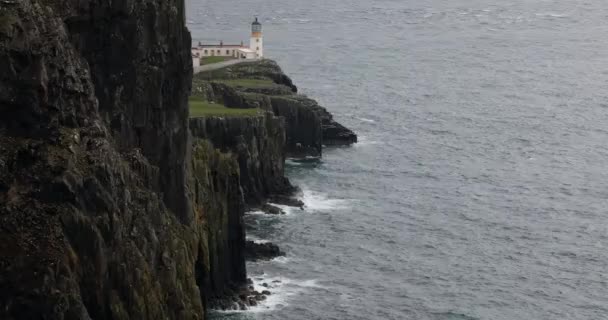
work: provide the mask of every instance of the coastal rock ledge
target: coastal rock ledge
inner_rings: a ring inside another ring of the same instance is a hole
[[[289,157],[321,156],[323,146],[347,146],[357,142],[357,135],[351,130],[334,120],[332,114],[314,100],[297,93],[297,88],[289,77],[285,74],[274,60],[264,59],[257,61],[240,63],[220,69],[198,73],[193,77],[193,93],[207,100],[223,104],[229,108],[258,108],[271,112],[276,116],[284,118],[286,123],[286,150]]]

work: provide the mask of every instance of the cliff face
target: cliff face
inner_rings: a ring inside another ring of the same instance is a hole
[[[187,101],[191,87],[190,35],[184,26],[184,0],[132,1],[80,0],[6,0],[0,2],[0,319],[204,319],[205,306],[239,289],[246,281],[243,213],[247,204],[258,204],[271,195],[290,192],[293,188],[284,176],[285,150],[319,155],[325,137],[324,124],[329,114],[296,93],[295,85],[270,61],[242,72],[273,81],[273,86],[247,88],[207,82],[195,84],[198,91],[230,104],[261,108],[270,112],[263,116],[244,118],[213,118],[191,120],[194,138],[190,137]]]
[[[190,36],[184,25],[184,8],[182,0],[161,0],[152,2],[87,0],[71,1],[24,0],[0,2],[0,319],[203,319],[203,301],[198,284],[205,290],[207,274],[194,268],[210,261],[204,250],[209,243],[200,212],[192,210],[187,185],[189,158],[187,103],[190,87],[191,63],[189,54]],[[223,174],[228,194],[235,177]],[[225,272],[233,275],[244,272],[239,266]],[[222,262],[218,262],[212,269],[222,269]]]
[[[330,113],[315,101],[297,93],[297,89],[290,78],[284,74],[280,68],[274,61],[265,59],[260,61],[238,64],[217,70],[202,73],[195,75],[193,83],[193,92],[210,100],[220,102],[229,107],[240,108],[252,108],[256,107],[273,112],[276,116],[283,117],[286,122],[286,150],[292,156],[321,156],[323,145],[349,145],[357,142],[357,136],[350,130],[335,121]],[[273,81],[269,84],[265,83],[250,85],[246,82],[242,84],[238,81],[243,79],[265,81]],[[226,80],[230,85],[225,84]]]
[[[270,112],[263,115],[251,117],[216,117],[191,119],[190,127],[194,137],[208,140],[223,151],[233,153],[238,163],[240,175],[240,183],[248,204],[259,205],[271,195],[288,193],[294,190],[284,174],[285,150],[285,125],[283,119],[273,116]]]
[[[235,155],[215,149],[210,141],[196,138],[193,142],[191,184],[194,208],[200,240],[196,249],[198,258],[195,268],[197,282],[201,291],[201,296],[212,305],[226,296],[231,295],[233,291],[246,282],[245,253],[245,228],[243,220],[245,205],[240,182],[239,164]]]
[[[56,7],[61,16],[73,47],[88,63],[94,86],[94,93],[99,102],[99,114],[108,127],[119,151],[139,148],[151,164],[159,167],[160,184],[156,190],[163,194],[166,205],[184,221],[188,221],[191,212],[185,190],[185,170],[188,128],[187,123],[188,112],[187,101],[191,84],[191,38],[185,26],[184,0],[136,1],[73,0],[69,1],[49,1],[59,3]]]

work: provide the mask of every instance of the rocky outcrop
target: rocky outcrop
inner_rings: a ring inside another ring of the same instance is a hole
[[[224,152],[229,152],[234,154],[238,163],[240,175],[240,183],[248,204],[253,205],[258,205],[262,203],[270,196],[274,194],[289,194],[295,190],[284,174],[285,152],[285,125],[283,119],[273,116],[270,112],[263,115],[248,117],[221,117],[195,118],[190,120],[190,127],[194,138],[207,139]]]
[[[84,0],[80,1],[23,0],[0,2],[0,319],[204,319],[205,302],[245,280],[243,228],[241,222],[243,207],[240,191],[237,159],[198,144],[194,148],[194,162],[190,157],[187,103],[191,82],[190,36],[185,27],[183,1],[165,0],[151,2]],[[189,174],[190,166],[197,174]]]
[[[198,79],[210,81],[221,79],[241,79],[245,78],[250,79],[271,79],[275,84],[283,85],[290,88],[292,93],[297,93],[298,90],[291,79],[284,73],[276,62],[268,59],[256,61],[240,63],[228,67],[201,73],[197,76]]]
[[[322,119],[313,107],[317,104],[313,101],[302,96],[275,96],[271,97],[271,103],[274,114],[285,118],[287,125],[287,151],[292,157],[321,156],[322,152],[323,142]]]
[[[274,61],[265,59],[260,61],[237,64],[224,68],[195,75],[194,80],[194,93],[209,100],[222,103],[229,107],[240,108],[259,108],[273,112],[277,116],[285,118],[286,124],[286,149],[289,155],[297,157],[310,156],[321,156],[323,145],[350,145],[357,142],[357,136],[350,130],[335,121],[330,113],[314,100],[302,95],[296,94],[297,90],[290,78],[284,74],[280,68]],[[273,84],[267,85],[247,86],[239,83],[228,85],[221,81],[237,79],[272,80]]]
[[[270,243],[257,243],[253,241],[247,241],[245,251],[247,260],[255,261],[260,260],[270,260],[281,256],[285,256],[285,253],[281,251],[277,245]]]
[[[194,269],[201,294],[209,303],[211,307],[219,306],[225,297],[233,295],[240,287],[246,283],[245,252],[245,226],[243,220],[245,206],[242,189],[240,183],[240,169],[235,154],[222,152],[214,147],[211,141],[197,138],[193,140],[191,180],[190,184],[192,188],[194,209],[199,234],[201,238],[196,249],[198,258]]]
[[[222,300],[217,302],[217,304],[213,307],[217,310],[231,310],[235,311],[240,310],[247,310],[251,307],[256,306],[266,300],[268,296],[272,293],[267,290],[262,290],[262,292],[256,291],[251,280],[249,280],[248,284],[240,287],[239,289],[235,291],[233,295]],[[262,287],[268,287],[268,283],[266,286],[262,285]]]

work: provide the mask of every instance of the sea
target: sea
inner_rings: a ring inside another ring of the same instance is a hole
[[[306,210],[289,209],[286,216],[268,216],[254,212],[247,213],[248,239],[277,243],[287,255],[268,262],[248,263],[248,271],[257,288],[273,292],[267,301],[245,312],[213,312],[212,319],[374,320],[389,319],[460,320],[505,320],[608,319],[608,3],[601,0],[401,0],[186,0],[188,25],[195,41],[248,42],[251,22],[256,15],[263,24],[266,57],[276,60],[306,95],[319,101],[342,123],[359,134],[360,142],[351,147],[325,149],[322,159],[288,159],[288,177],[301,188]]]

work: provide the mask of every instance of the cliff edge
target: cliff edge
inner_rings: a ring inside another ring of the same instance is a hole
[[[271,112],[276,116],[284,118],[286,123],[286,149],[289,156],[299,157],[306,156],[321,156],[323,146],[343,146],[357,143],[357,135],[352,131],[334,120],[332,114],[314,100],[297,93],[297,88],[289,77],[285,74],[274,60],[264,59],[259,61],[245,62],[215,70],[202,72],[193,76],[193,94],[224,105],[229,108],[257,108]]]
[[[206,117],[190,120],[188,103],[192,85],[191,37],[185,26],[184,0],[132,1],[78,0],[6,0],[0,2],[0,319],[205,319],[205,309],[223,299],[246,295],[236,304],[255,304],[262,295],[240,291],[247,286],[245,258],[248,254],[243,215],[248,206],[262,205],[268,197],[287,197],[295,190],[284,175],[285,155],[321,155],[323,144],[350,144],[357,140],[355,134],[336,123],[328,112],[313,100],[297,94],[297,88],[273,61],[262,60],[253,68],[244,63],[220,71],[222,76],[211,81],[194,79],[195,94],[226,106],[246,109],[250,117]],[[268,254],[279,249],[267,247]]]
[[[85,0],[80,1],[34,0],[0,2],[0,319],[203,319],[204,308],[199,287],[204,277],[197,277],[194,266],[203,263],[204,237],[189,198],[187,171],[189,166],[188,113],[187,101],[191,85],[190,35],[185,26],[183,0],[161,0],[152,2]]]

